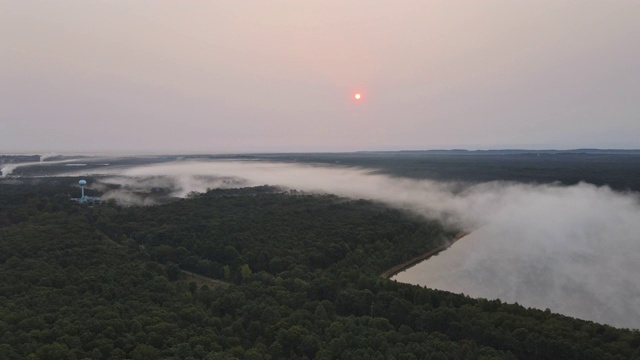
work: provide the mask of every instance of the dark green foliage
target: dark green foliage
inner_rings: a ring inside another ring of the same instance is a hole
[[[136,208],[123,209],[112,217],[115,223],[96,224],[102,231],[113,239],[128,236],[148,249],[154,260],[163,263],[168,261],[179,264],[181,268],[217,278],[223,278],[223,266],[229,266],[234,279],[241,266],[248,264],[252,272],[265,271],[274,274],[300,272],[302,277],[315,269],[340,269],[346,279],[350,275],[357,279],[363,271],[372,276],[393,265],[438,245],[454,232],[446,233],[439,224],[420,219],[411,219],[408,215],[363,201],[348,201],[332,196],[295,195],[271,191],[246,195],[247,190],[216,190],[205,194],[163,206],[142,209]]]
[[[5,220],[0,226],[0,353],[1,359],[235,359],[426,359],[520,358],[525,359],[638,359],[639,333],[494,301],[482,300],[382,279],[377,275],[388,267],[439,245],[451,233],[430,222],[365,201],[348,201],[335,197],[281,193],[271,188],[218,190],[166,205],[144,208],[122,208],[112,205],[86,207],[63,199],[66,189],[3,184],[0,188],[0,211]],[[230,285],[188,279],[183,270],[234,283]]]

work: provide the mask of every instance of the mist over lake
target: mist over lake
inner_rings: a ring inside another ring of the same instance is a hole
[[[264,185],[272,185],[315,193],[330,193],[349,198],[373,200],[433,220],[438,220],[447,226],[472,232],[448,250],[397,276],[395,280],[481,297],[511,302],[623,327],[640,328],[640,317],[635,310],[640,306],[640,264],[636,260],[640,255],[640,204],[637,193],[616,191],[608,187],[582,183],[567,186],[559,184],[531,184],[497,181],[464,184],[457,182],[407,178],[382,174],[370,168],[287,163],[267,161],[207,160],[190,160],[134,167],[107,172],[99,169],[94,172],[112,174],[99,182],[124,185],[105,196],[135,202],[135,191],[148,186],[162,186],[170,188],[179,196],[208,189]]]
[[[533,239],[518,239],[523,236],[516,231],[511,235],[495,232],[488,228],[483,228],[464,237],[448,249],[394,276],[393,280],[489,299],[498,299],[502,301],[540,309],[544,309],[574,317],[608,324],[619,327],[640,328],[640,317],[637,311],[640,301],[639,283],[636,276],[639,267],[633,263],[638,255],[637,249],[627,253],[621,249],[596,249],[578,239],[560,240],[557,246],[546,248],[547,244],[539,243],[529,246],[522,243]],[[620,246],[619,241],[610,241],[611,246]]]

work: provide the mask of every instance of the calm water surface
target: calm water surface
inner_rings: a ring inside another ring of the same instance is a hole
[[[552,311],[575,317],[609,324],[620,327],[638,328],[640,324],[640,295],[637,284],[626,283],[613,274],[612,268],[595,254],[564,249],[560,246],[545,248],[530,241],[519,241],[515,233],[512,238],[497,238],[490,228],[483,228],[468,235],[443,252],[393,277],[397,281],[425,286],[481,298],[494,299],[540,309],[548,308]]]

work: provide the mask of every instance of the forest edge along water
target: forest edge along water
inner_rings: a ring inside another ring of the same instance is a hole
[[[456,242],[470,233],[465,231],[461,231],[449,241],[444,244],[433,249],[425,253],[404,262],[396,265],[379,275],[384,278],[390,278],[399,273],[447,249],[451,246]]]

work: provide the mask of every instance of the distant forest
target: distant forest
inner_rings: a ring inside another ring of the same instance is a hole
[[[0,180],[0,359],[464,359],[640,359],[640,333],[502,302],[485,300],[392,281],[379,276],[385,269],[441,245],[458,231],[369,201],[307,194],[264,187],[212,191],[162,205],[150,207],[123,207],[113,202],[84,206],[69,200],[76,178],[44,178],[30,181],[15,179]]]
[[[509,181],[527,183],[558,183],[569,185],[585,182],[600,186],[606,185],[618,191],[640,191],[640,151],[636,150],[586,150],[560,151],[545,150],[541,151],[510,150],[494,151],[432,151],[386,152],[283,154],[261,154],[244,157],[276,161],[313,163],[337,166],[354,166],[375,169],[379,172],[390,175],[413,178],[425,178],[444,181],[456,181],[474,183],[492,181]]]
[[[567,151],[542,150],[538,151],[519,150],[467,151],[463,150],[443,151],[354,152],[348,153],[317,153],[194,155],[178,156],[172,155],[143,157],[101,158],[81,157],[76,161],[87,164],[81,168],[85,170],[102,168],[106,165],[127,167],[168,162],[181,159],[234,160],[253,160],[315,164],[331,166],[362,167],[384,174],[403,177],[472,183],[492,181],[509,181],[527,183],[557,183],[569,185],[585,182],[600,186],[606,185],[618,191],[633,191],[640,192],[640,150],[603,150],[584,149]],[[20,167],[13,171],[12,175],[25,176],[44,176],[65,173],[71,169],[63,164],[49,164],[45,161],[36,165]],[[21,162],[39,162],[39,156],[0,156],[0,166]],[[70,157],[57,156],[47,160],[69,160]]]

